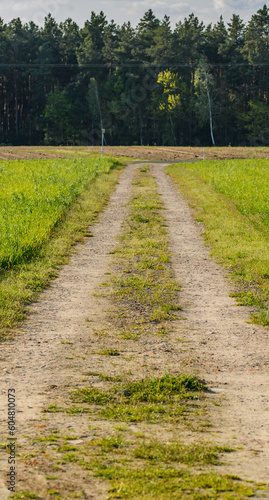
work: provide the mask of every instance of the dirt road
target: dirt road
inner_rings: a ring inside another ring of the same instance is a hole
[[[209,257],[209,251],[204,245],[200,225],[194,221],[187,205],[163,171],[163,165],[157,164],[152,167],[165,207],[165,211],[171,242],[175,275],[182,286],[181,301],[184,307],[183,319],[176,323],[176,330],[166,342],[166,349],[162,351],[160,339],[151,340],[150,346],[145,339],[135,341],[113,338],[105,338],[102,345],[118,348],[125,354],[115,361],[100,355],[100,342],[95,333],[103,329],[106,319],[106,310],[109,306],[105,299],[95,294],[107,271],[116,240],[127,212],[126,203],[130,197],[133,174],[138,165],[127,166],[109,205],[92,229],[94,237],[88,239],[86,244],[78,246],[69,264],[62,269],[59,276],[30,308],[31,313],[13,341],[0,346],[1,369],[0,426],[2,441],[7,439],[6,409],[8,388],[15,388],[17,409],[17,447],[22,454],[17,481],[18,489],[30,491],[38,485],[39,494],[49,489],[52,460],[50,456],[36,457],[33,438],[43,431],[60,430],[67,433],[73,431],[78,434],[78,445],[90,441],[94,436],[84,415],[67,416],[60,413],[49,415],[40,412],[49,405],[65,401],[70,389],[81,385],[82,374],[90,370],[110,372],[125,371],[128,358],[128,369],[134,373],[147,374],[149,365],[156,363],[156,349],[158,354],[158,365],[168,367],[178,365],[184,371],[194,372],[206,381],[210,391],[208,395],[212,426],[208,431],[211,441],[241,448],[234,454],[229,454],[226,464],[221,467],[221,472],[229,472],[251,480],[269,482],[269,424],[268,420],[269,400],[268,367],[268,329],[248,324],[248,309],[237,306],[229,295],[230,291],[225,272]],[[107,483],[88,475],[73,463],[59,467],[57,487],[73,493],[80,484],[86,498],[106,498]],[[0,479],[0,499],[5,500],[8,495],[3,476],[7,471],[6,452],[1,457],[4,472]],[[142,356],[147,356],[147,365],[141,365]],[[106,431],[107,422],[101,422],[102,432]],[[178,348],[179,341],[186,349]]]

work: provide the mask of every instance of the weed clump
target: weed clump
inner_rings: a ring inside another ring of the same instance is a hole
[[[194,395],[195,392],[199,392],[207,388],[195,377],[187,375],[174,376],[167,374],[160,378],[156,378],[147,380],[143,380],[139,382],[132,382],[128,384],[124,392],[129,401],[138,402],[169,402],[175,396],[179,396],[182,398],[186,398],[191,399]]]
[[[71,398],[74,402],[85,403],[89,405],[95,405],[92,411],[97,411],[105,418],[110,420],[131,421],[135,422],[146,421],[154,421],[163,420],[163,418],[171,418],[177,420],[183,416],[188,410],[186,404],[188,400],[200,399],[202,391],[206,389],[205,385],[196,378],[188,375],[172,376],[166,373],[163,377],[132,382],[126,384],[122,383],[114,385],[107,390],[103,390],[92,387],[83,388],[72,392]],[[82,407],[76,411],[84,411]]]

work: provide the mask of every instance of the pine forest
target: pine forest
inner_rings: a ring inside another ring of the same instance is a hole
[[[59,23],[49,14],[41,28],[32,22],[23,24],[18,17],[7,24],[0,18],[0,145],[98,145],[101,140],[101,131],[105,128],[105,143],[110,145],[219,146],[269,146],[269,85],[269,9],[265,4],[246,24],[236,13],[226,25],[221,16],[216,24],[206,25],[192,14],[172,27],[168,16],[158,20],[150,8],[135,28],[127,21],[121,26],[107,19],[102,11],[97,15],[94,11],[81,29],[71,18]]]

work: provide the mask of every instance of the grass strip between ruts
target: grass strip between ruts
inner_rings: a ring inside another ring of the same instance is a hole
[[[157,186],[155,181],[149,173],[149,167],[142,167],[138,173],[133,184],[133,197],[130,203],[130,213],[128,218],[125,222],[124,231],[120,239],[120,246],[115,250],[114,269],[112,276],[112,296],[118,308],[117,326],[125,338],[138,338],[141,333],[153,333],[163,335],[167,333],[167,325],[174,319],[178,318],[178,313],[181,309],[178,292],[181,288],[175,280],[170,258],[169,240],[166,231],[166,225],[163,215],[163,206],[157,191]]]

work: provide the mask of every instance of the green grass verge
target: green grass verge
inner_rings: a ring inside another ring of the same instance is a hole
[[[90,184],[100,173],[108,173],[113,165],[113,161],[106,159],[101,160],[83,159],[63,159],[59,160],[33,160],[29,161],[21,160],[14,160],[7,162],[0,162],[0,183],[1,187],[0,202],[0,269],[7,269],[32,257],[45,241],[49,238],[51,231],[62,218],[65,211],[77,198],[86,186]]]
[[[72,251],[72,245],[92,235],[87,228],[97,217],[106,204],[119,177],[121,168],[115,164],[115,168],[111,169],[109,173],[100,174],[89,184],[85,188],[69,208],[65,210],[61,220],[50,233],[49,237],[35,253],[10,269],[2,269],[0,273],[0,338],[5,340],[7,332],[25,318],[27,310],[25,306],[36,297],[37,293],[43,290],[57,274],[60,266],[66,262]]]
[[[221,162],[216,161],[192,163],[169,166],[166,170],[190,202],[195,211],[196,219],[205,225],[205,241],[212,249],[212,255],[230,270],[236,287],[234,294],[240,305],[252,305],[254,310],[252,317],[253,321],[265,325],[269,325],[269,248],[268,244],[269,230],[268,217],[269,203],[265,187],[269,176],[269,164],[267,160],[234,160]]]

